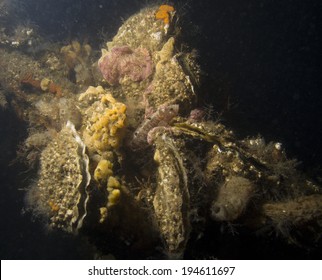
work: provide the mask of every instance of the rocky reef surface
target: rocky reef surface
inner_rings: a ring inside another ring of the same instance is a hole
[[[120,251],[127,250],[133,256],[148,258],[184,258],[187,250],[192,251],[208,229],[213,226],[232,227],[238,225],[252,234],[268,236],[273,232],[283,237],[285,241],[301,246],[304,240],[313,246],[321,241],[322,213],[322,199],[321,188],[298,170],[296,160],[288,159],[282,145],[277,142],[266,143],[262,137],[237,138],[232,131],[219,122],[208,117],[204,109],[197,108],[198,92],[201,72],[193,51],[179,51],[181,44],[176,11],[172,6],[163,5],[143,9],[126,20],[111,41],[106,43],[98,60],[89,43],[74,41],[64,46],[54,46],[35,59],[13,44],[17,38],[0,36],[0,66],[3,70],[0,76],[0,100],[1,110],[10,107],[18,117],[28,123],[28,135],[18,152],[18,158],[31,169],[38,170],[36,178],[26,191],[26,209],[42,220],[48,229],[83,236],[96,248],[100,255],[111,255],[117,258],[123,257]],[[216,252],[209,252],[202,257],[216,257]],[[38,36],[27,30],[25,36]],[[24,36],[20,45],[28,41]]]

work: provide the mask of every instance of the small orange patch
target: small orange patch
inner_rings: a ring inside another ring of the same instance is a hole
[[[59,210],[59,206],[58,205],[51,201],[48,202],[48,203],[50,207],[53,212],[57,212]]]
[[[159,8],[159,10],[162,10],[167,12],[174,11],[174,7],[169,5],[161,5]]]
[[[52,82],[49,84],[49,88],[48,89],[50,93],[56,94],[57,97],[61,97],[62,95],[62,91],[61,87],[56,84]]]
[[[42,88],[41,81],[37,79],[35,79],[31,73],[27,73],[27,74],[23,76],[23,77],[20,81],[22,85],[26,85],[36,89],[38,90],[47,91],[47,90],[51,93],[56,95],[58,97],[62,97],[62,88],[58,85],[51,81],[49,83],[48,89],[46,89]]]
[[[161,20],[163,20],[165,24],[169,24],[170,18],[170,14],[168,13],[174,11],[174,7],[169,5],[161,5],[155,15],[156,19]]]

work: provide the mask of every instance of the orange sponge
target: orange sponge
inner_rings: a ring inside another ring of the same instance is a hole
[[[170,18],[170,14],[168,13],[174,11],[174,7],[169,5],[161,5],[155,15],[156,19],[160,19],[164,21],[165,24],[169,24]]]

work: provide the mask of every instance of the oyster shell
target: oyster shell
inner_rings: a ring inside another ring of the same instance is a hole
[[[28,195],[31,205],[33,204],[34,212],[48,219],[49,227],[54,228],[60,228],[69,232],[75,232],[82,227],[83,221],[87,214],[86,208],[88,200],[88,187],[91,177],[88,169],[89,161],[88,157],[85,152],[85,146],[75,129],[74,125],[68,121],[66,125],[52,140],[42,152],[40,158],[40,164],[39,179],[36,185],[30,190]]]
[[[190,197],[188,187],[188,183],[187,172],[184,166],[183,161],[174,141],[169,137],[165,133],[155,139],[156,151],[155,149],[154,159],[158,166],[158,183],[153,202],[154,209],[160,232],[164,239],[169,255],[175,257],[175,256],[180,257],[184,251],[190,232],[189,210],[190,206]]]

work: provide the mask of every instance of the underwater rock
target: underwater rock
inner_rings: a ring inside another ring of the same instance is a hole
[[[285,228],[296,227],[302,227],[313,222],[317,224],[322,223],[322,211],[321,206],[322,196],[318,194],[297,197],[296,199],[288,201],[275,202],[267,203],[263,204],[262,208],[262,212],[266,219],[266,223],[271,224],[276,228],[276,230],[280,229],[284,226]]]
[[[174,20],[175,11],[170,5],[143,9],[124,22],[111,42],[107,43],[103,55],[95,67],[101,70],[106,82],[100,77],[85,91],[78,89],[90,81],[80,77],[90,73],[90,48],[75,41],[61,49],[61,55],[54,55],[54,64],[37,60],[19,52],[0,49],[0,67],[7,70],[0,77],[2,95],[7,98],[12,92],[16,100],[20,101],[20,112],[29,125],[29,136],[25,142],[26,159],[39,157],[40,163],[37,181],[27,192],[28,204],[35,214],[41,216],[50,228],[82,233],[104,254],[133,251],[131,257],[143,252],[145,257],[154,258],[162,257],[181,258],[195,246],[204,242],[203,235],[219,225],[236,221],[250,231],[271,227],[277,230],[282,224],[300,231],[314,220],[314,233],[321,233],[321,189],[296,170],[296,161],[288,159],[280,143],[273,142],[266,144],[261,137],[240,140],[220,122],[206,118],[203,109],[195,109],[200,78],[200,70],[193,52],[180,52],[180,38],[174,31],[179,22]],[[64,65],[74,74],[79,74],[74,84],[65,77]],[[63,97],[51,94],[57,92],[50,89],[51,83],[62,89]],[[211,251],[211,256],[216,256],[216,251]]]
[[[110,50],[116,46],[128,46],[132,49],[137,49],[135,48],[142,47],[148,49],[152,53],[161,49],[168,32],[173,26],[165,28],[165,25],[163,21],[156,18],[156,12],[158,11],[158,7],[149,7],[143,9],[126,20],[119,29],[117,33],[114,37],[112,41],[107,43],[107,49]],[[171,25],[175,22],[173,20],[174,12],[169,12],[169,25]]]
[[[264,203],[260,211],[260,218],[252,222],[252,226],[260,228],[259,232],[273,232],[284,237],[288,242],[300,246],[303,244],[309,244],[311,246],[321,241],[322,209],[321,210],[322,194],[312,194],[314,195],[300,196],[292,200]]]
[[[76,86],[61,74],[64,74],[60,71],[54,72],[44,66],[43,64],[29,56],[21,52],[15,51],[8,51],[5,49],[0,48],[0,67],[7,70],[0,75],[0,82],[3,89],[11,93],[12,97],[18,100],[22,108],[22,100],[30,104],[38,101],[40,92],[45,96],[47,92],[52,97],[60,97],[61,94],[68,96],[76,92]],[[33,112],[29,108],[23,108],[25,120],[29,122],[29,114]],[[44,90],[41,87],[41,80],[46,79],[51,83],[48,83],[48,88]],[[25,81],[27,82],[26,84],[22,83]]]
[[[82,122],[82,117],[77,107],[73,98],[65,98],[65,97],[58,100],[53,99],[46,101],[41,99],[33,104],[37,110],[36,114],[37,113],[39,117],[47,120],[51,127],[59,131],[66,123],[67,121],[71,121],[75,126],[77,128],[79,128]]]
[[[47,221],[50,228],[59,228],[69,232],[76,232],[82,227],[83,221],[87,214],[88,187],[91,177],[88,170],[89,160],[85,152],[85,146],[72,123],[68,122],[66,126],[52,140],[41,153],[39,177],[37,184],[30,189],[27,195],[27,199],[31,208],[36,215],[39,214]]]
[[[157,61],[155,70],[155,74],[151,83],[144,93],[144,100],[146,104],[146,109],[150,107],[157,108],[163,104],[178,104],[180,107],[180,111],[188,114],[195,104],[197,99],[194,87],[189,75],[186,74],[176,55],[174,48],[175,42],[175,37],[170,37],[165,43],[160,51],[156,53]]]
[[[39,160],[40,156],[40,155],[43,150],[52,139],[53,135],[55,135],[56,131],[51,130],[41,131],[43,132],[34,131],[30,130],[28,136],[25,140],[23,144],[17,152],[17,155],[20,160],[26,163],[30,168],[34,168]]]
[[[153,8],[154,7],[144,9],[128,19],[120,28],[118,32],[114,37],[112,41],[106,44],[108,50],[103,50],[103,55],[98,63],[104,77],[108,83],[114,86],[111,90],[116,98],[121,98],[129,108],[129,115],[130,125],[133,131],[138,128],[140,120],[142,121],[142,113],[145,112],[145,118],[158,110],[159,106],[177,104],[180,108],[180,113],[188,113],[193,107],[196,102],[195,84],[193,83],[200,74],[195,73],[193,78],[190,78],[190,74],[199,67],[191,67],[198,64],[193,56],[189,56],[189,63],[181,63],[181,57],[187,57],[176,51],[177,38],[170,31],[174,26],[173,18],[174,10],[170,5],[170,9],[163,10],[163,6],[168,7],[168,5],[162,5],[162,6]],[[159,18],[155,16],[160,11],[166,17]],[[134,103],[137,108],[130,110]],[[188,71],[186,65],[190,65]],[[165,19],[167,23],[163,22]]]
[[[8,24],[8,22],[6,26],[10,28],[5,28],[2,24],[0,31],[0,46],[4,46],[10,48],[24,48],[30,47],[33,43],[33,41],[37,41],[35,29],[35,26],[24,24],[19,24],[15,27],[13,31],[10,30],[11,29],[13,28],[12,24]],[[0,11],[0,23],[1,21],[1,9]]]

